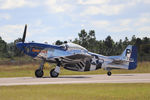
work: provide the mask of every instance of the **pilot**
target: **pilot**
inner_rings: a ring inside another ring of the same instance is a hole
[[[65,41],[63,42],[66,44],[69,42]]]
[[[67,41],[64,41],[64,44],[60,47],[63,48],[64,50],[68,50],[68,48]]]

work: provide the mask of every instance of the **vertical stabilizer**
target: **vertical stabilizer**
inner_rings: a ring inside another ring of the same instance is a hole
[[[127,45],[127,47],[121,55],[121,58],[126,61],[129,62],[128,67],[129,70],[135,69],[137,66],[137,50],[136,46],[129,45],[128,47]]]

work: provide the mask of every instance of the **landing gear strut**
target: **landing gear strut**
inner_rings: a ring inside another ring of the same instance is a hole
[[[59,75],[60,74],[56,72],[55,69],[52,69],[50,72],[50,76],[54,78],[58,77]]]
[[[46,62],[43,61],[40,66],[35,72],[35,76],[38,78],[42,77],[44,74],[43,70],[44,64]]]
[[[54,70],[53,68],[50,72],[50,76],[53,78],[54,78],[58,77],[60,72],[60,68],[61,62],[57,59],[56,58],[57,64],[57,65]]]
[[[112,73],[109,71],[107,73],[108,76],[111,76]]]

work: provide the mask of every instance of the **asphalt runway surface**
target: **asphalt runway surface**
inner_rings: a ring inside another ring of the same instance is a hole
[[[74,75],[60,76],[57,78],[45,77],[41,78],[31,77],[23,77],[7,78],[0,78],[0,86],[4,86],[21,85],[32,85],[49,84],[66,84],[83,83],[150,83],[150,73],[147,73],[143,74],[114,74],[111,76],[107,76],[106,74],[102,75]]]

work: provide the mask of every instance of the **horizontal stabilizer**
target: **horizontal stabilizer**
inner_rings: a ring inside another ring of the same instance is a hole
[[[110,67],[111,65],[113,69],[116,65],[117,68],[122,68],[131,70],[136,68],[137,66],[137,50],[136,46],[129,45],[128,47],[127,45],[127,47],[120,56],[115,56],[117,57],[112,56],[110,57],[114,60],[110,63],[109,62],[110,65]]]

